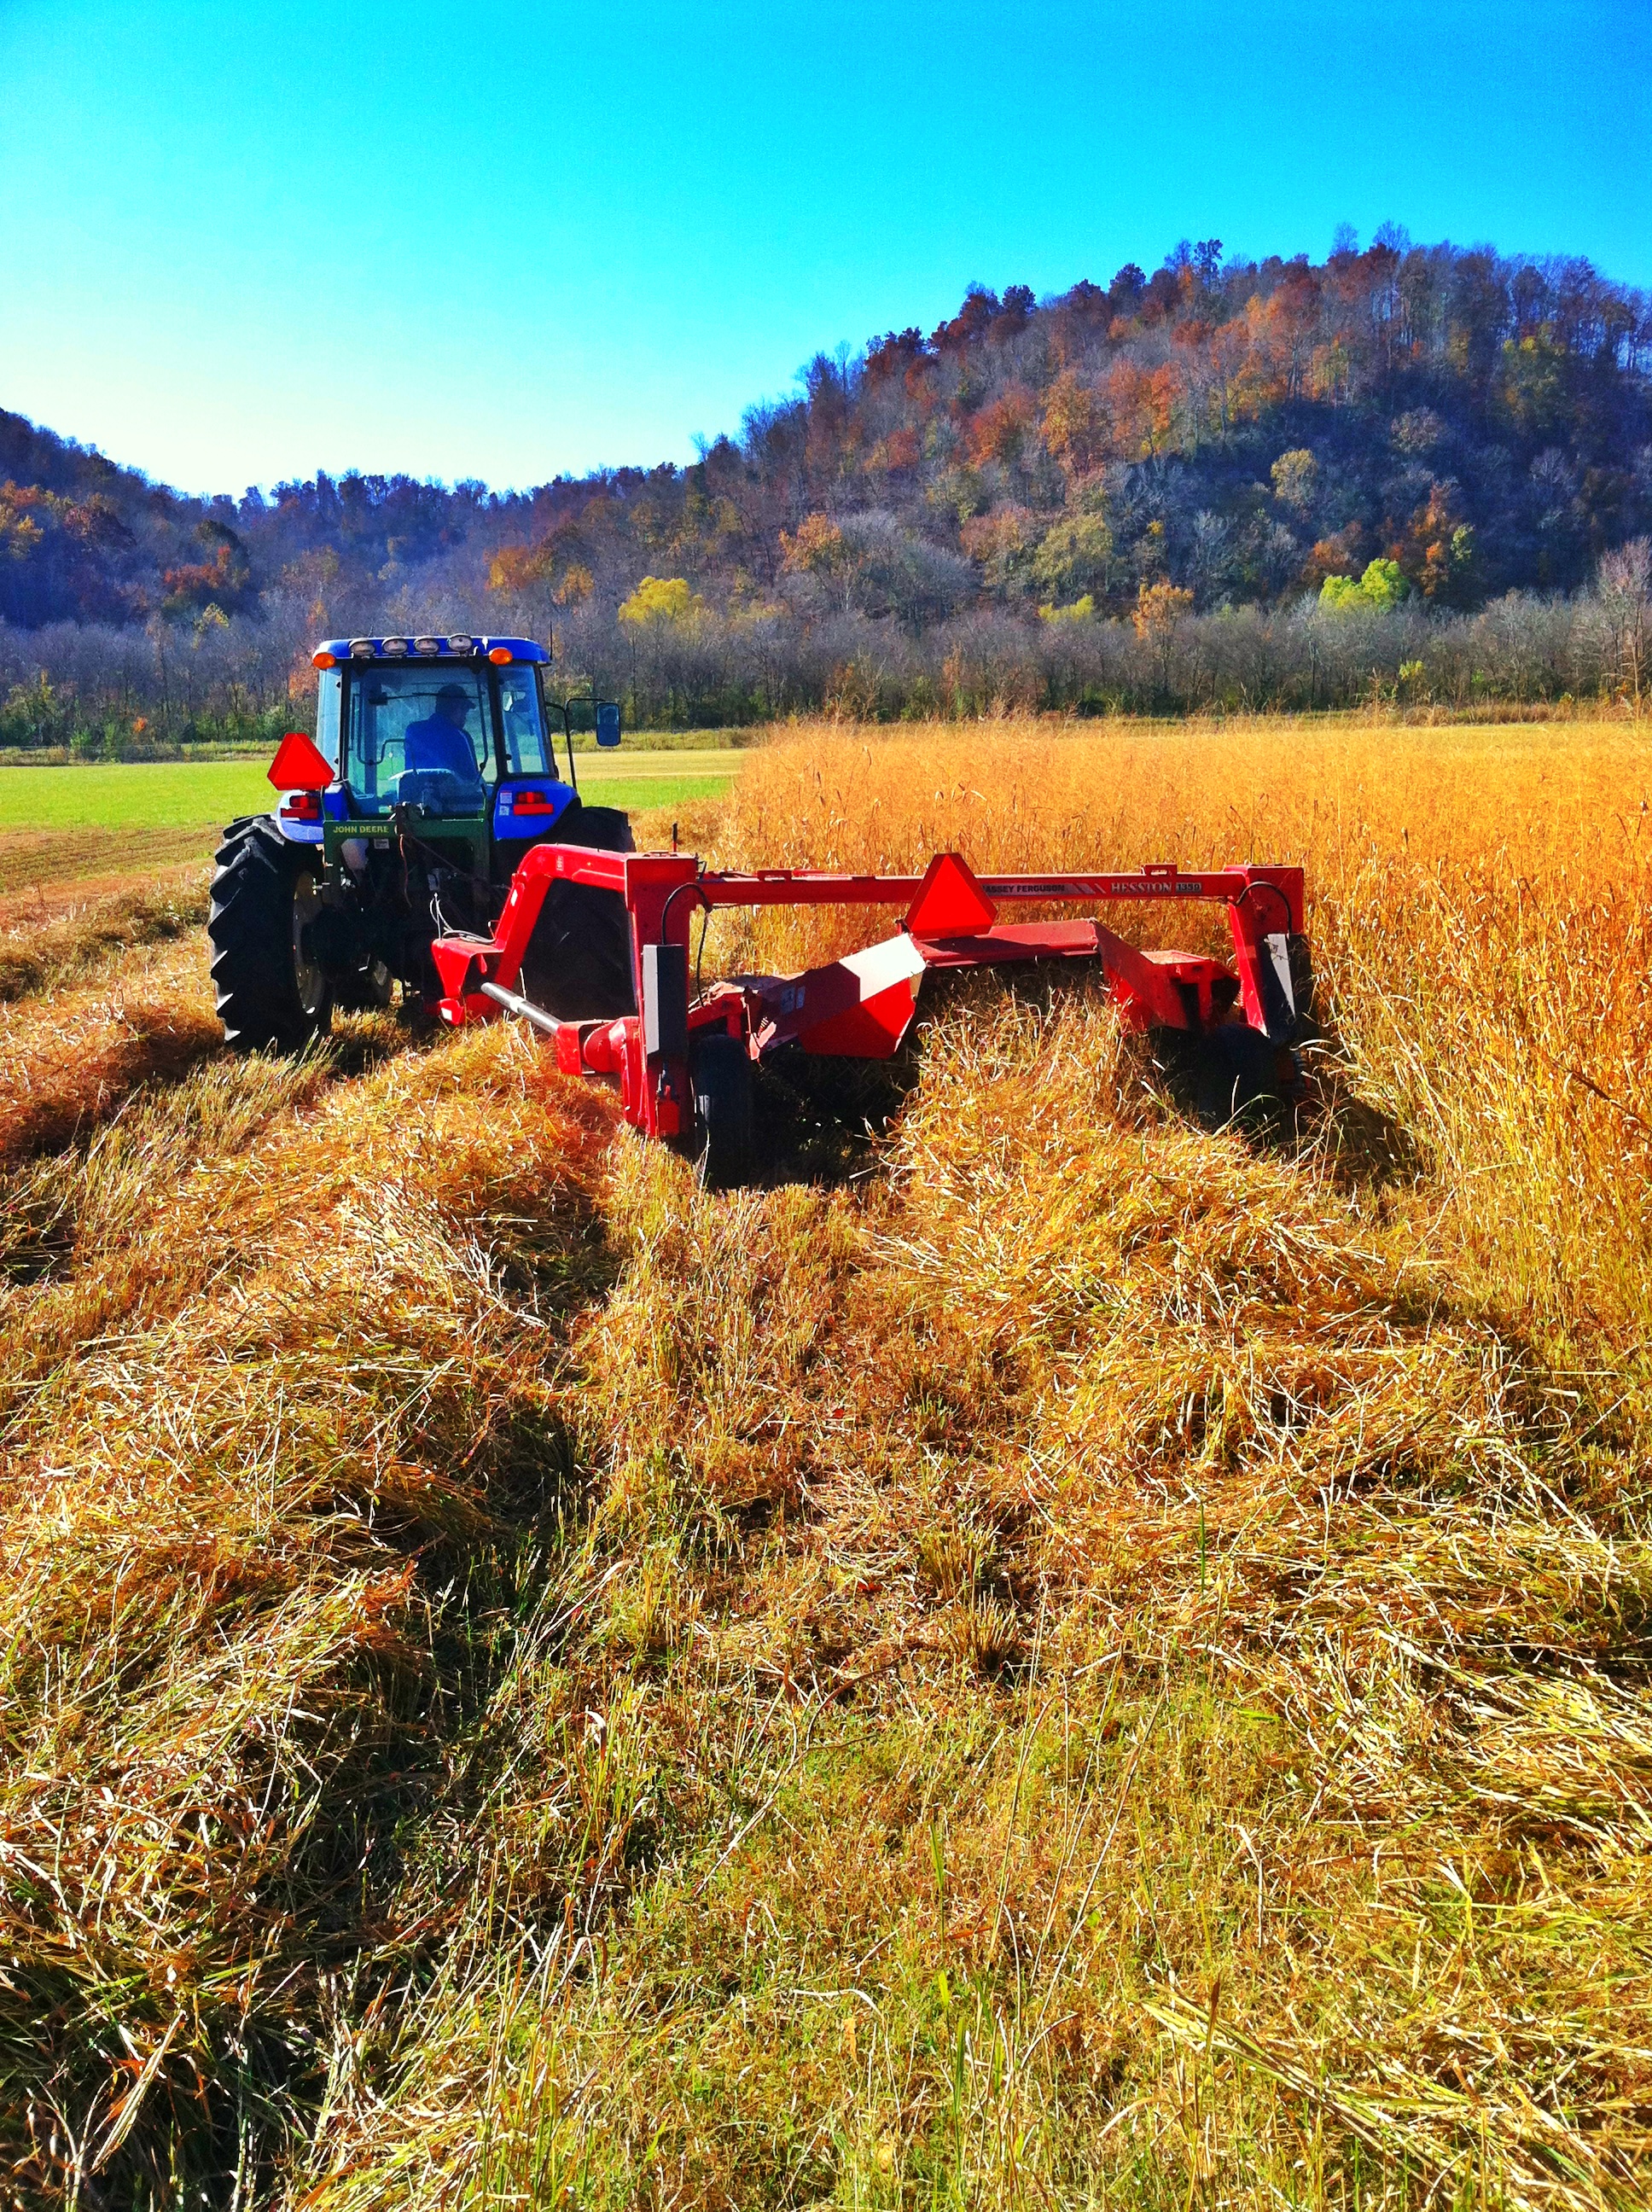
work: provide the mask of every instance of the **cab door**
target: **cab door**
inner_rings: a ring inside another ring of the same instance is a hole
[[[501,769],[491,813],[492,881],[507,882],[524,853],[535,843],[544,842],[578,799],[577,788],[558,771],[537,665],[516,662],[497,670],[495,684],[501,752]]]

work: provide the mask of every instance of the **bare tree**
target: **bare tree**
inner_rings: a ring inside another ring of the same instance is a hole
[[[1632,699],[1637,714],[1640,712],[1647,672],[1648,631],[1652,629],[1652,542],[1643,537],[1631,540],[1601,558],[1595,598],[1601,622],[1606,675]]]

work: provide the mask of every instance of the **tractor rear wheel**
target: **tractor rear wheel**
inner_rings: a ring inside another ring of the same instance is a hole
[[[332,997],[322,969],[306,951],[306,932],[320,911],[315,862],[308,848],[288,843],[267,817],[231,825],[222,842],[210,890],[208,926],[217,1012],[232,1049],[295,1051],[330,1025]]]
[[[698,1166],[701,1182],[710,1189],[731,1189],[745,1182],[752,1171],[755,1144],[754,1090],[751,1061],[744,1042],[722,1031],[701,1038],[691,1057],[691,1072],[699,1142]]]
[[[586,805],[580,800],[568,811],[558,822],[556,842],[612,852],[630,853],[635,849],[629,817],[621,808]]]
[[[234,848],[260,820],[267,820],[268,817],[251,816],[234,818],[221,831],[219,845],[215,854],[215,862],[219,867],[226,864]]]
[[[610,1019],[636,1012],[629,920],[621,895],[585,884],[558,881],[550,887],[522,965],[519,985],[524,996],[561,1020]],[[635,849],[628,817],[619,809],[580,805],[571,807],[558,823],[555,842],[623,854]]]

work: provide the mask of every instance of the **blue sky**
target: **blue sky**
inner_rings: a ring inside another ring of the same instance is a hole
[[[1055,290],[1134,259],[1151,270],[1178,238],[1216,235],[1247,254],[1325,252],[1339,222],[1534,252],[1582,252],[1616,277],[1652,286],[1652,7],[1644,0],[1425,0],[1351,7],[1321,0],[928,5],[902,0],[799,5],[409,4],[0,0],[0,404],[193,492],[360,466],[519,486],[604,463],[685,459],[756,398],[784,392],[814,350],[952,313],[969,280]]]

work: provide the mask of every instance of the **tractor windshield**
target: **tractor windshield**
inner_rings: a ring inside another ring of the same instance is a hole
[[[367,814],[383,814],[397,803],[415,803],[436,814],[475,815],[484,811],[495,775],[494,737],[487,680],[482,671],[460,663],[378,662],[350,670],[344,776],[356,805]]]

